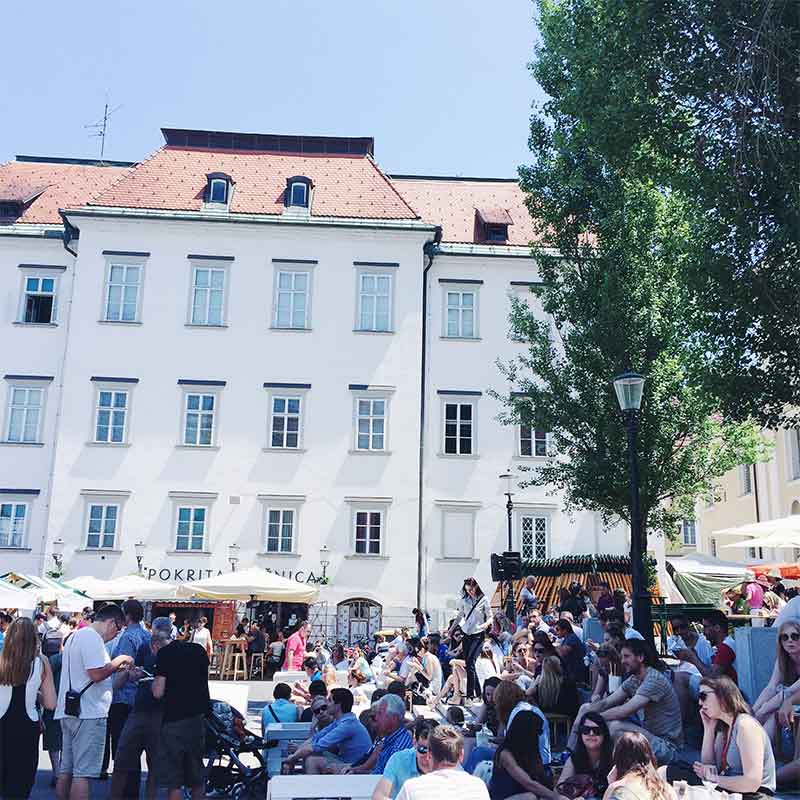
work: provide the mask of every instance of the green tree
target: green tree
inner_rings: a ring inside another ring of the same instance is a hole
[[[515,392],[506,398],[505,419],[551,432],[556,457],[527,471],[526,482],[564,491],[567,509],[585,508],[601,512],[608,522],[618,517],[629,522],[629,489],[626,438],[611,380],[628,367],[647,376],[640,418],[639,451],[642,529],[674,535],[679,519],[692,516],[695,499],[712,493],[715,480],[738,463],[751,463],[764,457],[767,449],[751,421],[722,422],[717,397],[705,389],[701,376],[706,353],[690,332],[691,302],[682,272],[693,251],[691,217],[693,205],[633,170],[621,169],[599,153],[585,127],[552,102],[545,116],[532,120],[531,145],[536,163],[521,169],[522,186],[540,237],[535,249],[542,284],[533,287],[534,307],[540,303],[546,319],[523,301],[513,302],[511,317],[512,338],[528,344],[525,354],[499,366]]]
[[[581,130],[582,137],[570,143],[583,148],[587,143],[604,158],[602,168],[651,180],[655,185],[684,198],[686,235],[680,268],[688,290],[685,300],[691,311],[684,321],[704,357],[693,366],[709,390],[719,396],[727,418],[756,418],[766,426],[786,420],[787,405],[800,405],[800,41],[800,4],[795,0],[727,0],[721,3],[691,0],[536,0],[541,38],[531,70],[551,100],[542,109],[556,136]],[[534,141],[538,138],[539,117],[534,122]]]

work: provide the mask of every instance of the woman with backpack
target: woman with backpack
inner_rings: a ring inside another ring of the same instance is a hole
[[[57,695],[49,662],[40,652],[39,638],[31,620],[19,617],[9,626],[0,658],[0,796],[10,798],[28,798],[35,780],[39,754],[40,719],[37,704],[39,697],[43,708],[52,710],[56,707]]]

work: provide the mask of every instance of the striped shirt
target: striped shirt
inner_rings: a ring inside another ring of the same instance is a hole
[[[382,740],[383,746],[375,766],[372,771],[372,774],[382,775],[389,759],[393,754],[401,750],[405,750],[412,747],[412,738],[410,733],[402,723],[399,728]]]

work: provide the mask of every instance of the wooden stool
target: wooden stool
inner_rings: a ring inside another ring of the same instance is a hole
[[[234,681],[240,677],[245,680],[247,679],[247,667],[245,654],[241,650],[237,650],[232,654],[228,669],[229,678]]]
[[[209,678],[214,677],[221,678],[221,658],[219,650],[215,648],[214,652],[213,652],[209,666]]]
[[[558,740],[558,732],[563,729],[563,742],[565,746],[570,733],[572,722],[567,715],[555,713],[546,713],[545,715],[550,727],[550,738],[551,748],[556,749]]]
[[[259,674],[261,679],[264,679],[264,652],[256,652],[251,655],[251,660],[249,676],[252,680],[255,674]]]

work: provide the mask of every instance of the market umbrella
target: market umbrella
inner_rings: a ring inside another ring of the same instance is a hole
[[[720,547],[726,548],[745,547],[750,548],[759,547],[782,548],[800,548],[800,527],[799,525],[797,531],[793,532],[789,530],[775,532],[770,535],[735,542],[728,544],[720,545]],[[800,520],[800,516],[794,518]]]
[[[712,536],[727,535],[761,537],[768,537],[781,534],[792,536],[796,539],[800,539],[800,515],[790,515],[790,516],[778,519],[754,523],[750,523],[740,526],[712,531],[708,534]],[[729,547],[754,546],[751,541],[746,544],[722,545]]]
[[[81,590],[95,600],[108,600],[134,598],[141,601],[148,600],[163,600],[175,598],[177,587],[173,584],[150,580],[136,574],[132,574],[116,578],[104,580],[89,576],[83,576],[64,582],[70,587]]]
[[[209,599],[255,601],[290,602],[309,604],[316,600],[319,593],[317,587],[287,579],[258,567],[252,567],[247,569],[228,573],[181,585],[178,589],[179,596],[204,598]]]

